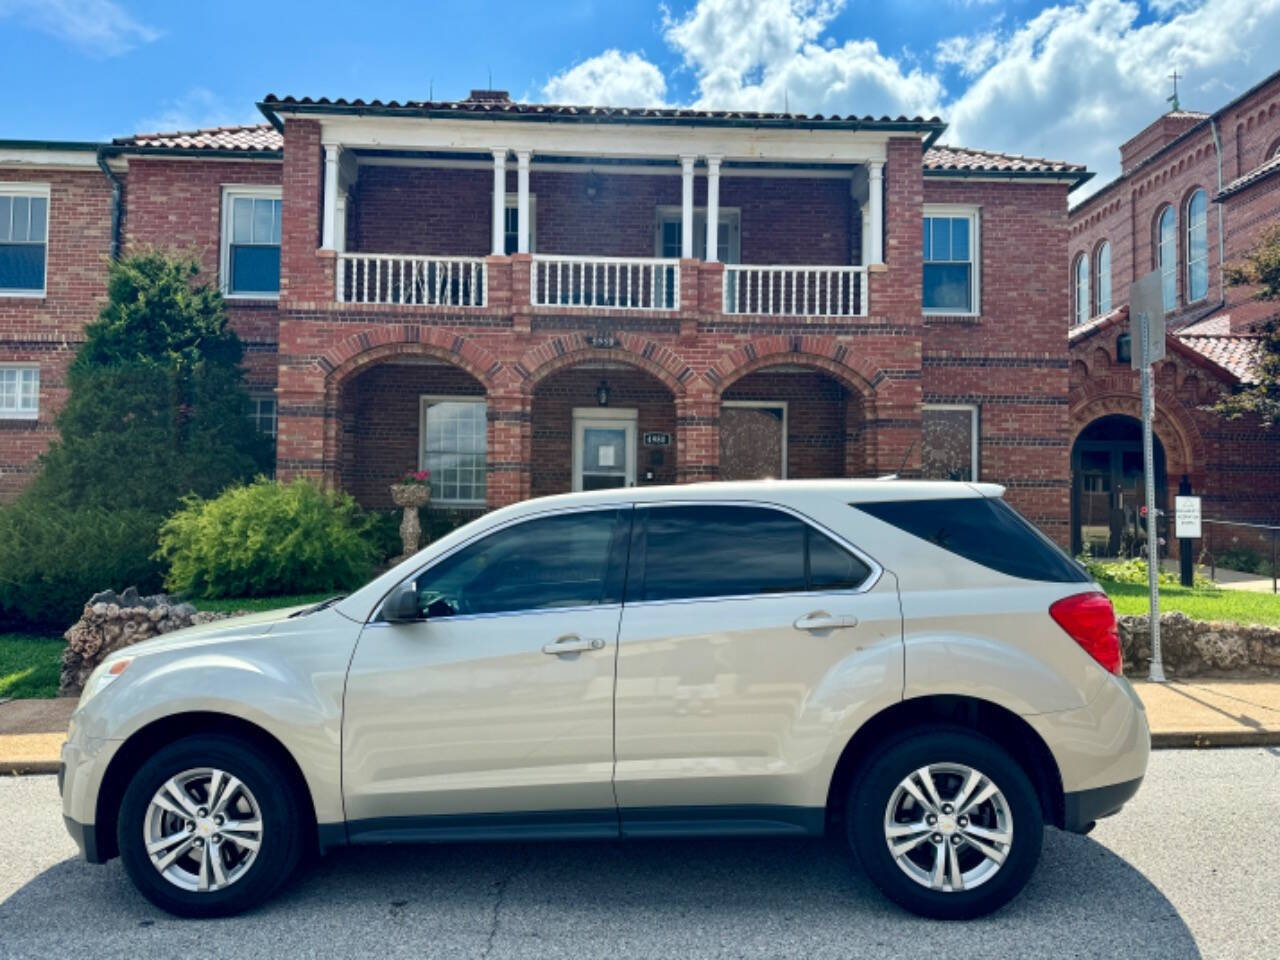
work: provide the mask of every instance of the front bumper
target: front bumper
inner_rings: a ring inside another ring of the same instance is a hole
[[[85,737],[83,725],[73,716],[67,739],[62,748],[58,780],[59,789],[62,799],[64,822],[69,833],[88,862],[101,863],[107,859],[103,854],[104,845],[100,841],[95,828],[97,799],[105,772],[119,745],[118,741]]]

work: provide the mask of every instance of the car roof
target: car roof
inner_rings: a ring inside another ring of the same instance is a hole
[[[837,499],[847,503],[987,497],[1001,497],[1005,488],[997,484],[923,480],[867,479],[771,480],[697,482],[672,485],[630,487],[555,495],[521,503],[539,510],[561,507],[601,505],[618,502],[721,501],[729,500],[742,501],[784,502],[815,497]]]

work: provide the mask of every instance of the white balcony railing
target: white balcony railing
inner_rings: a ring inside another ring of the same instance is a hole
[[[722,310],[727,314],[821,316],[834,317],[867,315],[867,274],[865,266],[802,266],[725,264]]]
[[[534,255],[531,265],[531,302],[537,306],[605,307],[616,310],[677,310],[680,304],[680,272],[678,259]]]
[[[341,253],[337,257],[336,290],[338,302],[362,304],[397,304],[452,307],[484,307],[488,301],[488,280],[484,258],[464,257],[427,257],[391,254]]]

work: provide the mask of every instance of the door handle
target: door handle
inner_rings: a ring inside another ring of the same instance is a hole
[[[574,635],[567,635],[543,646],[542,653],[558,655],[603,649],[605,645],[605,640],[599,638],[591,639],[584,639]]]
[[[853,616],[834,616],[822,611],[817,611],[798,618],[794,623],[794,628],[802,630],[827,630],[856,627],[858,620]]]

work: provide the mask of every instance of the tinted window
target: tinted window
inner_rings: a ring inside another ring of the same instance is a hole
[[[614,561],[624,560],[626,543],[625,511],[608,510],[566,514],[528,521],[500,530],[442,560],[417,579],[420,613],[430,618],[579,606],[619,601],[621,570],[610,580],[610,561],[614,545],[622,552]]]
[[[649,601],[719,596],[758,595],[811,589],[805,551],[814,550],[814,589],[839,589],[860,584],[869,572],[866,566],[794,516],[773,509],[738,506],[711,505],[655,508],[643,511],[643,579],[629,588],[628,599]]]
[[[1025,579],[1056,582],[1087,582],[1089,578],[1077,564],[1001,499],[974,498],[903,501],[854,504],[857,508],[908,533],[937,545],[950,552],[1004,574]]]

